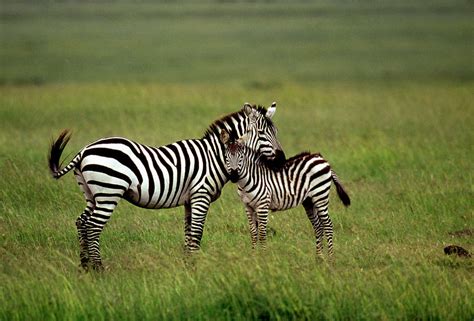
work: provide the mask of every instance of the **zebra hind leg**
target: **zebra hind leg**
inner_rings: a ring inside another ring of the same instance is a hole
[[[83,213],[78,217],[76,221],[76,225],[78,233],[78,238],[80,246],[80,265],[87,273],[89,262],[88,246],[87,239],[87,229],[86,225],[87,221],[91,214],[89,206],[88,208],[87,206]]]
[[[93,195],[97,206],[93,210],[92,214],[86,223],[87,233],[87,238],[89,257],[93,269],[97,271],[103,271],[103,267],[100,252],[99,239],[102,231],[122,196],[121,194],[110,194],[101,193]]]
[[[76,225],[78,233],[78,238],[80,246],[80,265],[87,273],[88,269],[89,261],[87,230],[86,224],[93,211],[95,207],[95,204],[92,193],[86,184],[80,172],[76,171],[74,173],[79,186],[83,193],[85,197],[87,205],[82,214],[78,217],[76,221]]]
[[[321,222],[318,215],[317,214],[317,210],[311,200],[308,200],[303,203],[304,208],[313,228],[314,233],[316,241],[316,253],[318,257],[322,257],[323,255],[323,231]]]
[[[329,216],[327,204],[323,207],[318,209],[318,215],[322,225],[322,228],[326,237],[328,249],[328,253],[329,257],[333,256],[334,252],[333,247],[333,224]]]

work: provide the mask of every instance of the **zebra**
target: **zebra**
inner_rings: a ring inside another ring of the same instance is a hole
[[[331,180],[335,185],[339,198],[345,206],[350,206],[350,199],[334,171],[326,160],[318,153],[312,154],[308,152],[301,153],[287,160],[283,167],[276,169],[269,167],[259,155],[245,145],[245,141],[249,138],[246,134],[237,140],[229,135],[226,130],[222,129],[220,137],[226,148],[226,167],[229,173],[229,179],[234,183],[238,183],[238,193],[244,204],[250,227],[251,240],[253,249],[257,246],[257,240],[265,249],[266,237],[266,229],[269,210],[280,211],[296,207],[302,204],[312,225],[316,239],[316,252],[318,256],[322,256],[323,248],[323,234],[326,235],[329,256],[333,256],[333,225],[329,216],[328,209]]]
[[[219,138],[220,129],[226,129],[234,138],[245,134],[249,136],[248,145],[270,163],[278,167],[284,163],[285,155],[277,138],[277,129],[271,119],[276,111],[276,102],[268,108],[245,103],[241,110],[227,115],[213,122],[201,139],[190,139],[155,148],[141,144],[122,137],[113,137],[100,139],[86,146],[62,169],[59,163],[61,155],[71,136],[70,130],[64,130],[51,145],[48,156],[49,168],[54,179],[58,179],[72,170],[86,200],[86,207],[76,221],[80,250],[80,265],[86,272],[91,264],[94,270],[103,270],[99,244],[99,236],[121,198],[137,206],[150,209],[169,208],[184,205],[185,211],[184,221],[185,245],[187,252],[199,251],[206,216],[211,202],[219,197],[228,177],[224,162],[224,147]]]

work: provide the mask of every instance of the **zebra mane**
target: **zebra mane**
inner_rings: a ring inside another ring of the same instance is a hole
[[[257,105],[252,105],[252,108],[255,109],[263,115],[265,116],[267,112],[267,108],[263,107],[265,106]]]
[[[213,135],[220,135],[220,129],[224,128],[229,129],[230,128],[229,132],[230,138],[235,140],[239,138],[234,130],[234,126],[224,126],[227,124],[233,124],[232,119],[246,118],[246,116],[242,109],[241,111],[234,112],[224,116],[216,120],[209,126],[204,135],[203,138],[208,138]],[[254,109],[264,116],[266,115],[267,111],[265,107],[258,105],[252,105],[253,110]],[[268,117],[264,117],[269,123],[273,125],[272,121]]]
[[[293,163],[297,160],[298,160],[307,156],[312,155],[311,152],[307,151],[304,151],[291,157],[287,159],[284,165],[285,166],[291,165]],[[318,154],[317,152],[316,154]]]
[[[287,159],[286,160],[282,167],[275,167],[275,165],[251,149],[244,145],[245,146],[243,146],[247,153],[250,153],[251,157],[254,157],[253,160],[262,165],[274,171],[279,171],[282,169],[292,165],[293,163],[302,158],[309,156],[321,156],[321,154],[319,153],[312,153],[309,151],[304,151],[293,156]]]

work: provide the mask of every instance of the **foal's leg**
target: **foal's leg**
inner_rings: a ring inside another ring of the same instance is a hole
[[[247,205],[246,206],[246,212],[249,224],[249,228],[251,237],[252,248],[256,248],[257,242],[258,230],[257,232],[258,226],[256,216],[254,209]]]
[[[316,254],[321,257],[322,257],[323,243],[322,244],[323,238],[323,231],[321,222],[318,215],[317,214],[317,210],[313,203],[309,201],[309,202],[304,201],[306,202],[303,203],[307,216],[310,221],[313,228],[314,233],[316,240]]]
[[[258,240],[263,250],[264,249],[266,248],[266,240],[268,217],[268,213],[269,209],[267,205],[266,204],[262,204],[256,208],[256,212],[258,235]]]
[[[318,216],[320,221],[321,221],[322,228],[326,237],[328,248],[328,252],[329,256],[333,256],[333,224],[329,216],[328,209],[329,202],[329,198],[326,198],[317,203],[316,204],[315,213],[317,210],[317,216]]]

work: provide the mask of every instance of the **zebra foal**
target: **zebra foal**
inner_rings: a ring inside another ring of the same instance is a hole
[[[86,207],[76,221],[79,241],[81,266],[87,271],[90,262],[94,269],[103,270],[99,244],[99,236],[118,203],[123,198],[137,206],[150,209],[169,208],[184,205],[185,209],[184,226],[186,247],[188,251],[199,250],[204,227],[205,218],[211,202],[215,201],[220,195],[222,189],[228,180],[224,157],[224,147],[219,137],[220,131],[224,129],[233,137],[239,137],[247,133],[248,138],[247,146],[264,158],[278,166],[284,162],[285,157],[276,135],[277,131],[271,119],[276,110],[275,102],[268,110],[264,107],[247,104],[240,111],[227,115],[211,124],[203,138],[184,140],[156,148],[137,143],[122,137],[103,138],[84,147],[64,168],[60,168],[60,157],[70,138],[70,133],[66,130],[52,143],[49,153],[49,167],[53,178],[58,179],[72,170],[86,200]]]
[[[334,182],[339,197],[345,206],[350,206],[350,199],[340,182],[336,174],[331,168],[328,162],[324,160],[320,154],[313,154],[305,152],[288,159],[281,169],[274,169],[256,153],[245,146],[245,141],[250,138],[246,135],[236,140],[232,138],[226,130],[221,130],[221,140],[226,147],[226,166],[231,181],[238,184],[238,193],[244,204],[250,227],[252,246],[256,246],[258,240],[265,248],[266,236],[266,229],[269,210],[278,211],[292,208],[302,204],[313,227],[316,239],[316,253],[322,257],[323,244],[323,234],[326,235],[329,256],[333,255],[333,225],[329,216],[328,209],[331,182]]]

